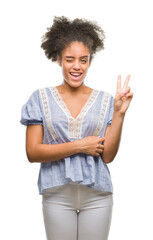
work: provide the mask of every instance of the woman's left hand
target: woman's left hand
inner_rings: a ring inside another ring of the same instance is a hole
[[[127,76],[125,81],[123,85],[123,89],[121,86],[121,75],[118,76],[117,85],[117,90],[115,98],[114,107],[114,112],[118,113],[122,115],[124,115],[126,112],[129,106],[133,96],[133,93],[129,91],[132,89],[128,86],[128,85],[130,77],[130,75]]]

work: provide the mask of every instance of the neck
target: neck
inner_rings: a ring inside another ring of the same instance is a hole
[[[77,93],[75,94],[83,92],[85,88],[86,88],[88,87],[83,84],[85,83],[83,83],[78,87],[71,87],[64,79],[63,82],[61,85],[61,90],[62,90],[66,91],[70,93]]]

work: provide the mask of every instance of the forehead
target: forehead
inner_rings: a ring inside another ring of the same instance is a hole
[[[62,56],[73,56],[78,57],[85,56],[85,55],[89,56],[90,54],[88,47],[84,45],[84,43],[76,41],[74,42],[73,42],[66,47],[62,52]]]

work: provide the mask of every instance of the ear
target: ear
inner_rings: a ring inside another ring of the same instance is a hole
[[[57,56],[57,62],[61,68],[62,65],[62,60],[60,56]]]

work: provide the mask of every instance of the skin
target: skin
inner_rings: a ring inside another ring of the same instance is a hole
[[[84,80],[86,75],[89,67],[90,65],[90,53],[87,47],[81,42],[75,42],[70,44],[67,48],[62,51],[61,57],[62,58],[58,57],[58,63],[61,68],[63,76],[63,83],[57,87],[58,90],[63,99],[71,113],[71,115],[75,118],[79,113],[87,100],[89,96],[92,91],[92,89],[86,86],[85,87]],[[80,77],[75,77],[71,75],[73,74],[78,74],[81,73]]]
[[[27,126],[26,139],[26,149],[28,160],[31,162],[45,162],[54,161],[79,153],[83,153],[95,156],[101,156],[103,161],[106,163],[112,162],[116,155],[118,150],[120,141],[123,123],[126,112],[129,106],[133,96],[133,93],[130,92],[130,87],[128,86],[130,75],[128,75],[124,83],[123,87],[121,87],[121,77],[119,74],[117,82],[117,89],[115,97],[114,108],[114,112],[111,126],[107,127],[104,138],[96,136],[89,136],[79,140],[64,143],[55,145],[43,144],[43,125],[31,125]],[[60,57],[58,57],[58,63],[61,68],[63,75],[63,83],[57,87],[57,88],[68,108],[71,114],[74,118],[78,115],[91,93],[92,89],[88,87],[84,84],[84,80],[90,65],[90,53],[88,48],[81,42],[73,42],[63,50]],[[72,75],[77,73],[82,74],[77,77]],[[68,100],[71,99],[71,102]]]
[[[74,92],[78,92],[82,90],[79,89],[82,89],[84,81],[84,79],[87,73],[88,69],[90,65],[90,53],[88,49],[82,42],[77,42],[77,41],[72,43],[68,46],[62,51],[61,57],[62,58],[58,57],[58,63],[62,70],[64,82],[63,83],[64,87],[67,87],[67,90]],[[81,75],[79,78],[75,78],[70,74],[73,74],[74,73],[81,73]]]

